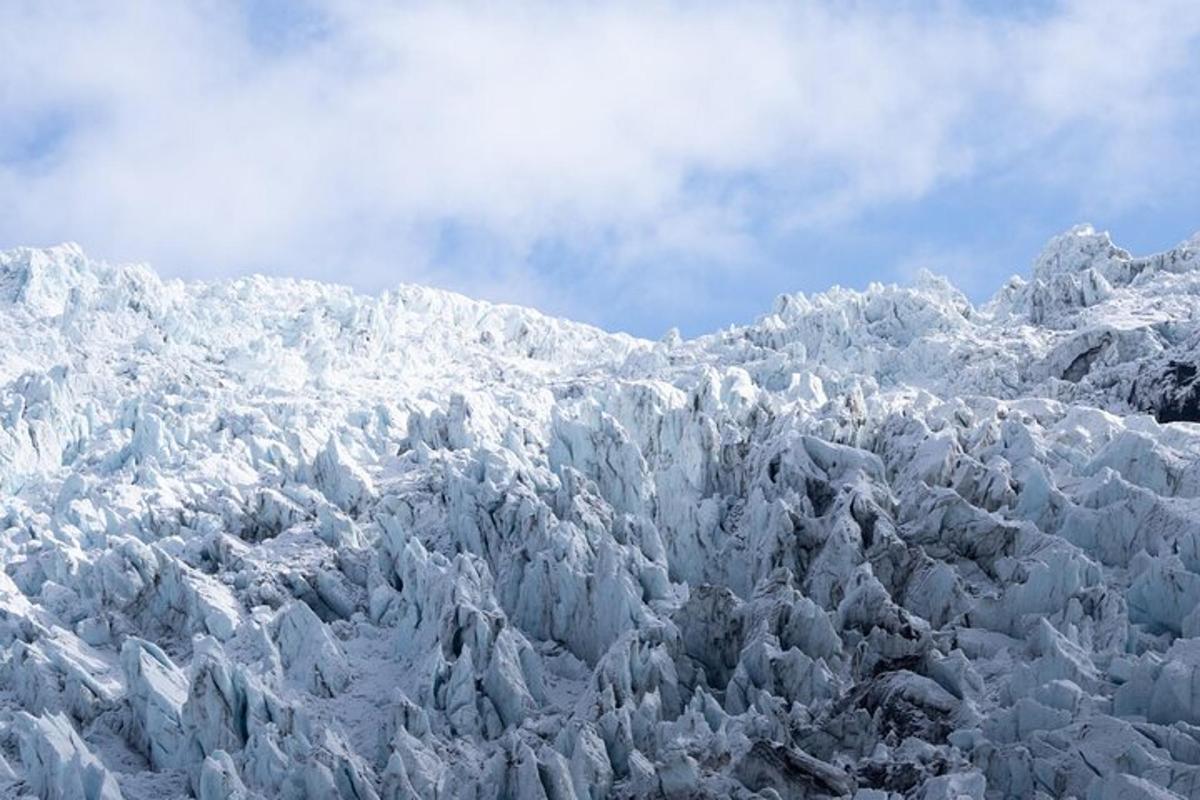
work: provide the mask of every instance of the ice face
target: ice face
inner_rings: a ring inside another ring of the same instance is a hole
[[[783,296],[754,324],[687,341],[674,332],[655,343],[417,286],[367,298],[339,286],[257,278],[208,285],[163,281],[149,268],[98,264],[74,246],[0,253],[0,796],[51,798],[388,798],[853,797],[857,798],[1200,797],[1200,283],[1200,237],[1153,257],[1135,257],[1084,225],[1053,239],[1031,271],[976,308],[947,281],[924,273],[913,286]]]

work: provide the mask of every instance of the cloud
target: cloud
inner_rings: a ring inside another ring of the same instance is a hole
[[[200,3],[8,3],[0,16],[0,244],[74,239],[112,258],[145,258],[187,275],[220,275],[255,270],[349,280],[371,289],[403,280],[425,280],[516,300],[543,295],[556,309],[613,322],[587,306],[597,297],[661,303],[692,268],[741,269],[761,258],[761,243],[799,229],[836,225],[889,203],[913,203],[942,185],[981,174],[1038,171],[1035,179],[1136,204],[1155,181],[1175,180],[1163,156],[1194,145],[1200,6],[1191,2],[1070,2],[1019,15],[982,14],[970,4],[550,3],[261,2]],[[572,276],[535,266],[546,243],[559,243],[584,268]],[[720,302],[693,287],[687,302]]]

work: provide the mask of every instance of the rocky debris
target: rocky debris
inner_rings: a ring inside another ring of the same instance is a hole
[[[853,779],[837,768],[810,756],[800,750],[776,743],[760,741],[754,743],[735,769],[735,775],[750,790],[772,789],[782,798],[842,797],[851,794],[855,788]]]

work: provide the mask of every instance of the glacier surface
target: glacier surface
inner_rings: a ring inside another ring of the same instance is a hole
[[[1033,267],[976,308],[946,280],[923,273],[912,286],[782,296],[756,323],[687,341],[672,333],[656,343],[417,286],[366,298],[342,287],[258,277],[213,284],[164,281],[146,267],[98,264],[73,245],[0,253],[0,797],[90,800],[504,798],[563,800],[644,797],[925,799],[1200,797],[1200,236],[1157,256],[1135,257],[1084,225],[1053,239]]]

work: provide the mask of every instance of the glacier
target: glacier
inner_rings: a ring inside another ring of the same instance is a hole
[[[341,286],[258,277],[206,284],[162,279],[148,267],[95,262],[74,245],[0,253],[0,797],[59,800],[515,798],[851,798],[867,800],[1200,798],[1200,235],[1160,254],[1137,258],[1086,225],[1053,238],[1031,269],[976,307],[947,280],[924,272],[912,284],[781,296],[758,321],[697,338],[649,341],[415,285],[368,297]]]

